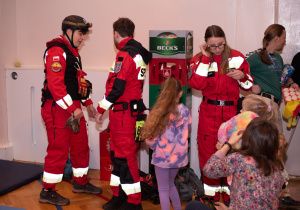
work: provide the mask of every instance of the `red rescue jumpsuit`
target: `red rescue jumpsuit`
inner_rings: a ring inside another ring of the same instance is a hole
[[[191,75],[188,81],[191,87],[198,90],[202,90],[203,100],[200,107],[197,138],[198,140],[198,148],[200,167],[202,169],[210,157],[216,152],[217,134],[219,128],[222,123],[227,121],[237,114],[237,102],[239,98],[239,87],[245,90],[251,90],[253,83],[253,79],[250,75],[249,66],[243,55],[239,52],[235,50],[232,50],[232,54],[229,60],[229,68],[233,68],[244,72],[245,76],[242,80],[235,80],[227,76],[220,73],[220,67],[222,58],[222,54],[218,56],[213,54],[214,61],[211,63],[211,58],[204,55],[200,58],[198,53],[191,61],[190,67]],[[214,196],[217,191],[222,192],[222,188],[220,188],[221,183],[221,179],[211,179],[203,175],[204,188],[207,195]],[[222,104],[222,101],[228,101],[222,106],[215,105],[207,102]],[[214,200],[219,200],[219,194],[217,194]]]
[[[78,92],[79,88],[78,83],[78,73],[82,72],[81,67],[80,57],[78,53],[78,49],[72,48],[68,42],[63,36],[59,37],[47,43],[48,48],[45,53],[44,60],[46,79],[44,83],[43,96],[43,102],[41,110],[41,114],[46,126],[48,141],[47,153],[45,160],[43,179],[43,184],[45,189],[51,188],[55,190],[55,184],[62,180],[64,169],[69,153],[71,158],[73,171],[73,178],[76,183],[83,185],[88,183],[87,176],[89,161],[89,151],[85,117],[80,118],[80,132],[76,134],[68,128],[65,128],[66,121],[77,108],[81,109],[81,96]],[[85,106],[93,105],[92,100],[83,100]]]
[[[136,120],[131,114],[130,102],[134,100],[140,100],[142,95],[142,90],[146,72],[146,66],[152,58],[152,54],[142,47],[143,46],[132,38],[127,38],[118,43],[118,53],[115,61],[111,68],[106,84],[106,92],[104,98],[99,103],[97,110],[101,114],[106,110],[110,108],[109,113],[110,126],[111,144],[111,157],[114,167],[113,171],[112,171],[110,184],[114,196],[119,196],[119,185],[121,185],[122,189],[127,195],[129,203],[137,204],[141,204],[141,189],[139,179],[139,174],[136,156],[136,146],[134,133]]]

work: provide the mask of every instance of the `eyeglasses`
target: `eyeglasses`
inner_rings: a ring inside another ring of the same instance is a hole
[[[212,45],[207,47],[211,50],[216,50],[217,48],[221,50],[224,49],[225,43],[224,43],[217,45],[218,46]]]

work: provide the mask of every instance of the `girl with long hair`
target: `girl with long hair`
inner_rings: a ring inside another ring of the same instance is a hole
[[[181,210],[181,205],[178,192],[174,183],[175,177],[180,167],[187,165],[188,161],[188,141],[187,141],[190,125],[191,127],[191,116],[188,108],[179,102],[182,95],[182,86],[179,80],[170,77],[164,81],[162,89],[156,102],[149,114],[142,128],[141,135],[151,149],[153,149],[152,160],[152,164],[155,165],[155,172],[158,184],[159,196],[162,210],[170,210],[170,198],[175,210]]]
[[[188,82],[192,88],[202,91],[203,99],[200,106],[198,129],[197,137],[198,141],[198,147],[200,167],[202,169],[207,161],[216,151],[216,145],[218,140],[217,135],[220,125],[236,115],[237,111],[237,104],[239,97],[239,87],[247,91],[252,88],[253,80],[249,72],[249,66],[242,53],[230,48],[227,42],[225,34],[221,27],[213,25],[207,28],[205,34],[205,43],[200,45],[201,52],[194,57],[190,63],[190,69],[191,73]],[[229,188],[223,186],[228,184],[220,181],[222,179],[213,179],[203,176],[205,194],[209,196],[211,200],[216,201],[220,200],[220,191],[225,201],[229,203]]]
[[[259,117],[252,120],[248,125],[244,131],[239,130],[233,133],[228,142],[210,158],[203,169],[203,173],[210,178],[216,178],[233,176],[231,187],[231,197],[229,209],[278,209],[279,205],[279,197],[284,181],[282,174],[283,166],[282,161],[279,157],[280,152],[279,131],[276,125],[272,122]],[[238,142],[242,137],[241,148],[232,153],[225,156],[234,144]]]

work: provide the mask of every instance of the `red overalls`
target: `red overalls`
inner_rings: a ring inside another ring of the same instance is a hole
[[[134,131],[135,129],[136,119],[132,115],[132,110],[130,104],[133,100],[141,100],[143,84],[145,78],[146,66],[152,58],[152,54],[142,47],[143,46],[132,38],[127,38],[119,43],[118,48],[120,50],[111,68],[106,84],[106,92],[104,98],[99,103],[97,110],[101,114],[106,110],[110,108],[109,113],[110,126],[111,144],[111,157],[114,167],[113,171],[112,171],[110,184],[113,191],[114,196],[119,196],[119,186],[121,185],[122,190],[126,193],[129,203],[137,204],[141,204],[141,189],[136,154],[137,154]]]
[[[64,169],[69,153],[71,158],[73,173],[73,178],[76,183],[83,185],[88,183],[87,176],[89,161],[89,151],[86,122],[83,116],[80,120],[80,132],[76,134],[68,128],[65,128],[66,121],[77,108],[81,109],[81,97],[78,91],[78,79],[76,75],[81,68],[80,57],[77,49],[71,47],[65,38],[61,36],[47,43],[48,49],[45,54],[44,61],[46,77],[43,93],[43,104],[41,110],[41,114],[46,126],[48,141],[47,153],[45,160],[43,179],[43,184],[45,189],[51,188],[55,189],[55,184],[62,180]],[[92,101],[89,99],[83,101],[86,106],[92,105]]]
[[[197,138],[198,140],[198,148],[200,167],[202,169],[210,157],[216,152],[217,134],[219,128],[222,123],[227,121],[237,114],[237,102],[239,98],[239,87],[246,90],[250,90],[253,84],[253,80],[249,72],[249,66],[243,55],[239,52],[235,50],[232,50],[232,57],[229,58],[229,68],[233,68],[244,72],[245,78],[238,81],[220,73],[220,68],[222,55],[217,56],[213,54],[214,61],[212,63],[211,58],[204,55],[200,58],[197,54],[191,61],[190,67],[191,69],[191,76],[188,81],[191,87],[198,90],[202,90],[203,100],[200,107]],[[220,192],[224,191],[229,193],[229,189],[219,187],[221,184],[221,179],[211,179],[203,175],[203,179],[206,195],[214,196],[216,192]],[[226,184],[228,183],[224,183],[222,185]]]

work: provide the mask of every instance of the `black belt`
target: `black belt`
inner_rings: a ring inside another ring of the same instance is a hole
[[[269,93],[262,92],[260,95],[267,98],[272,99],[272,95],[268,94]],[[273,97],[275,104],[276,102],[279,106],[280,100],[275,97]]]
[[[121,111],[126,111],[129,107],[128,103],[124,102],[118,102],[114,103],[111,107],[111,108],[114,112]]]
[[[220,106],[230,106],[234,105],[234,101],[229,101],[215,100],[207,99],[204,95],[203,97],[203,101],[205,101],[209,104]]]

